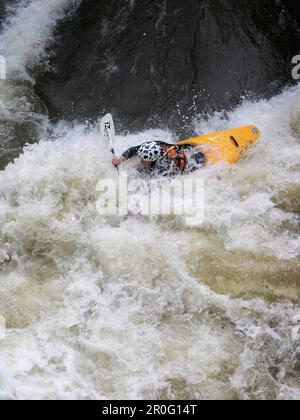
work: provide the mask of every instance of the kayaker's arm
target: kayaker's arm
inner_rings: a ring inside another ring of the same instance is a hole
[[[116,166],[119,166],[122,162],[138,155],[138,151],[140,147],[141,146],[137,146],[129,149],[125,152],[124,152],[122,156],[118,157],[116,157],[112,160],[112,164]]]
[[[123,153],[122,157],[126,160],[130,159],[138,155],[138,152],[140,148],[140,144],[139,146],[137,146],[130,148],[126,151]]]

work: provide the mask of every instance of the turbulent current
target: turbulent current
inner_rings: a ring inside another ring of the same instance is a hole
[[[6,320],[6,335],[0,338],[0,399],[300,399],[300,349],[295,324],[300,314],[299,262],[300,252],[299,216],[300,212],[300,88],[296,86],[269,100],[245,101],[233,111],[194,118],[194,130],[200,134],[250,124],[258,125],[262,133],[260,141],[244,160],[233,167],[219,165],[188,176],[203,178],[205,183],[205,215],[203,225],[188,228],[180,216],[150,217],[133,216],[121,217],[101,216],[96,210],[98,181],[107,178],[116,179],[118,175],[111,165],[109,147],[100,140],[98,131],[87,124],[71,124],[64,121],[51,125],[40,109],[32,109],[31,87],[35,82],[27,72],[27,62],[41,60],[55,24],[66,15],[65,3],[75,8],[79,2],[37,0],[23,3],[7,17],[0,40],[8,60],[8,80],[1,82],[0,112],[2,121],[29,122],[40,125],[39,142],[27,145],[21,155],[0,172],[0,315]],[[154,129],[135,134],[117,135],[117,152],[121,153],[128,147],[154,138],[171,141],[172,133]],[[34,29],[35,37],[18,38],[26,25]]]

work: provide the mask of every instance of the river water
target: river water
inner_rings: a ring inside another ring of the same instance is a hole
[[[299,263],[300,239],[299,231],[300,131],[300,87],[294,87],[269,100],[246,102],[231,112],[195,118],[195,131],[205,133],[248,124],[256,124],[262,133],[259,144],[250,152],[247,159],[232,167],[222,165],[189,175],[203,179],[205,184],[205,216],[202,226],[188,228],[180,216],[150,217],[131,216],[118,218],[99,215],[96,209],[98,181],[106,178],[117,179],[117,173],[110,163],[109,147],[101,142],[97,130],[87,124],[72,124],[62,121],[52,126],[32,93],[33,80],[25,68],[30,60],[40,61],[55,24],[67,14],[64,0],[36,1],[15,10],[1,34],[0,44],[8,60],[8,81],[1,81],[0,117],[39,127],[40,142],[26,145],[22,155],[0,172],[0,314],[6,321],[6,336],[0,340],[0,399],[35,399],[300,399],[299,340],[293,334],[293,322],[300,313]],[[172,140],[171,132],[161,130],[147,130],[134,135],[117,135],[117,151],[122,152],[129,146],[153,139]],[[14,133],[10,136],[22,136],[22,130]]]

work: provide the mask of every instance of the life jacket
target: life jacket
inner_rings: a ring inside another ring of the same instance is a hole
[[[162,146],[163,156],[164,161],[169,159],[173,164],[183,172],[189,169],[189,164],[187,156],[185,152],[179,150],[178,146],[172,146],[170,147]]]

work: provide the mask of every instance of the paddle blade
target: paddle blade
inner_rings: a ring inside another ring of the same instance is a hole
[[[108,140],[114,144],[115,132],[115,130],[113,118],[111,114],[109,113],[102,118],[100,122],[100,131],[102,138]]]

